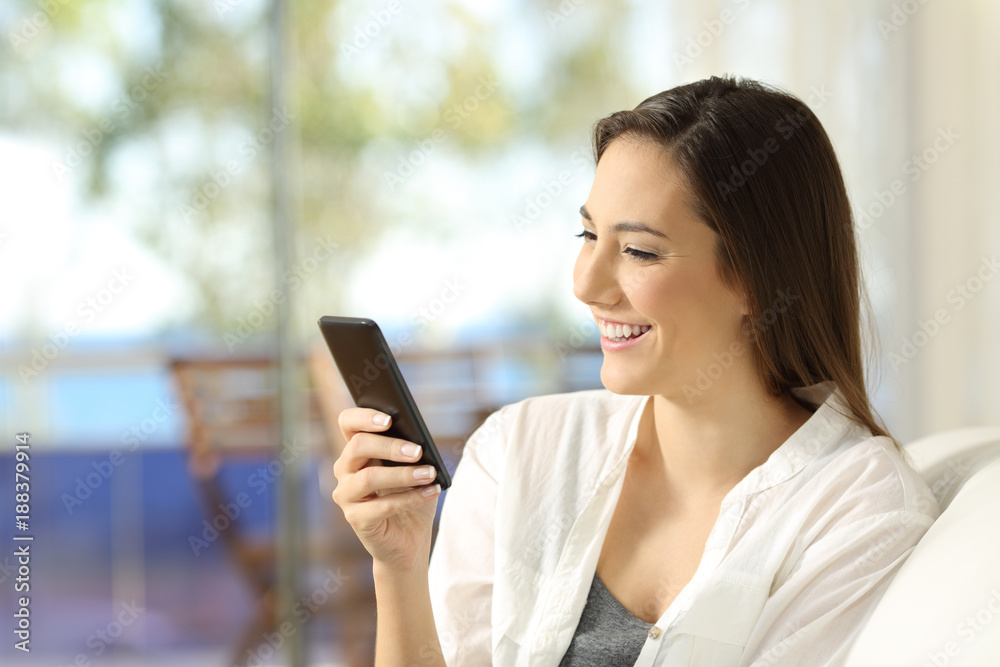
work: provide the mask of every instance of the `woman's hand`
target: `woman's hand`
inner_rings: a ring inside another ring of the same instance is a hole
[[[426,563],[429,553],[433,520],[441,487],[433,482],[436,472],[432,466],[414,465],[420,460],[421,448],[414,443],[380,434],[389,426],[389,416],[369,408],[348,408],[340,414],[338,422],[347,445],[333,468],[338,483],[333,493],[333,499],[342,509],[346,518],[378,566],[385,566],[393,570],[405,571]],[[414,464],[406,466],[382,466],[382,459]]]

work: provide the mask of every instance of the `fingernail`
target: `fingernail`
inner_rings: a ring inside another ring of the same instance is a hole
[[[404,444],[401,448],[401,452],[404,456],[408,457],[413,458],[419,457],[421,451],[421,447],[417,445],[413,444]]]
[[[429,479],[433,477],[435,472],[434,468],[430,466],[422,466],[414,469],[413,474],[414,479]]]
[[[421,490],[421,495],[428,497],[438,494],[441,490],[440,484],[436,484],[426,487]]]
[[[390,419],[389,415],[381,414],[377,414],[372,417],[372,422],[377,426],[384,426],[388,424]]]

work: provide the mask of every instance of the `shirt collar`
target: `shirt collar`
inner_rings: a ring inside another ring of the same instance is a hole
[[[817,407],[812,416],[769,456],[767,460],[744,477],[730,492],[730,496],[743,496],[762,491],[783,482],[799,472],[823,450],[838,445],[852,430],[862,437],[871,437],[867,429],[857,424],[849,417],[850,411],[840,391],[831,380],[806,387],[792,388],[791,393],[806,402]]]

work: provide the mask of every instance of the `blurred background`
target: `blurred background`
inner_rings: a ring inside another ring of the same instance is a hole
[[[838,151],[855,211],[861,256],[878,334],[872,348],[870,392],[891,433],[904,442],[948,428],[1000,423],[1000,333],[998,107],[1000,4],[987,0],[940,3],[847,0],[815,6],[788,0],[594,2],[590,0],[445,1],[356,0],[5,0],[0,6],[0,276],[6,287],[0,300],[0,613],[3,665],[370,665],[373,619],[369,567],[331,501],[331,464],[341,443],[335,415],[350,403],[314,324],[321,315],[369,316],[380,324],[452,469],[469,434],[491,410],[529,395],[599,387],[601,354],[589,311],[572,296],[571,270],[578,248],[579,209],[594,174],[589,132],[596,119],[673,86],[722,72],[754,77],[796,93],[818,114]],[[16,649],[17,547],[30,535],[30,654]],[[30,524],[18,529],[14,482],[19,469],[30,476]]]

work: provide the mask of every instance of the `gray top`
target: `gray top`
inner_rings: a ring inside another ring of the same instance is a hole
[[[647,638],[647,634],[652,625],[632,615],[607,589],[595,573],[586,604],[572,640],[561,662],[559,667],[633,667]]]

